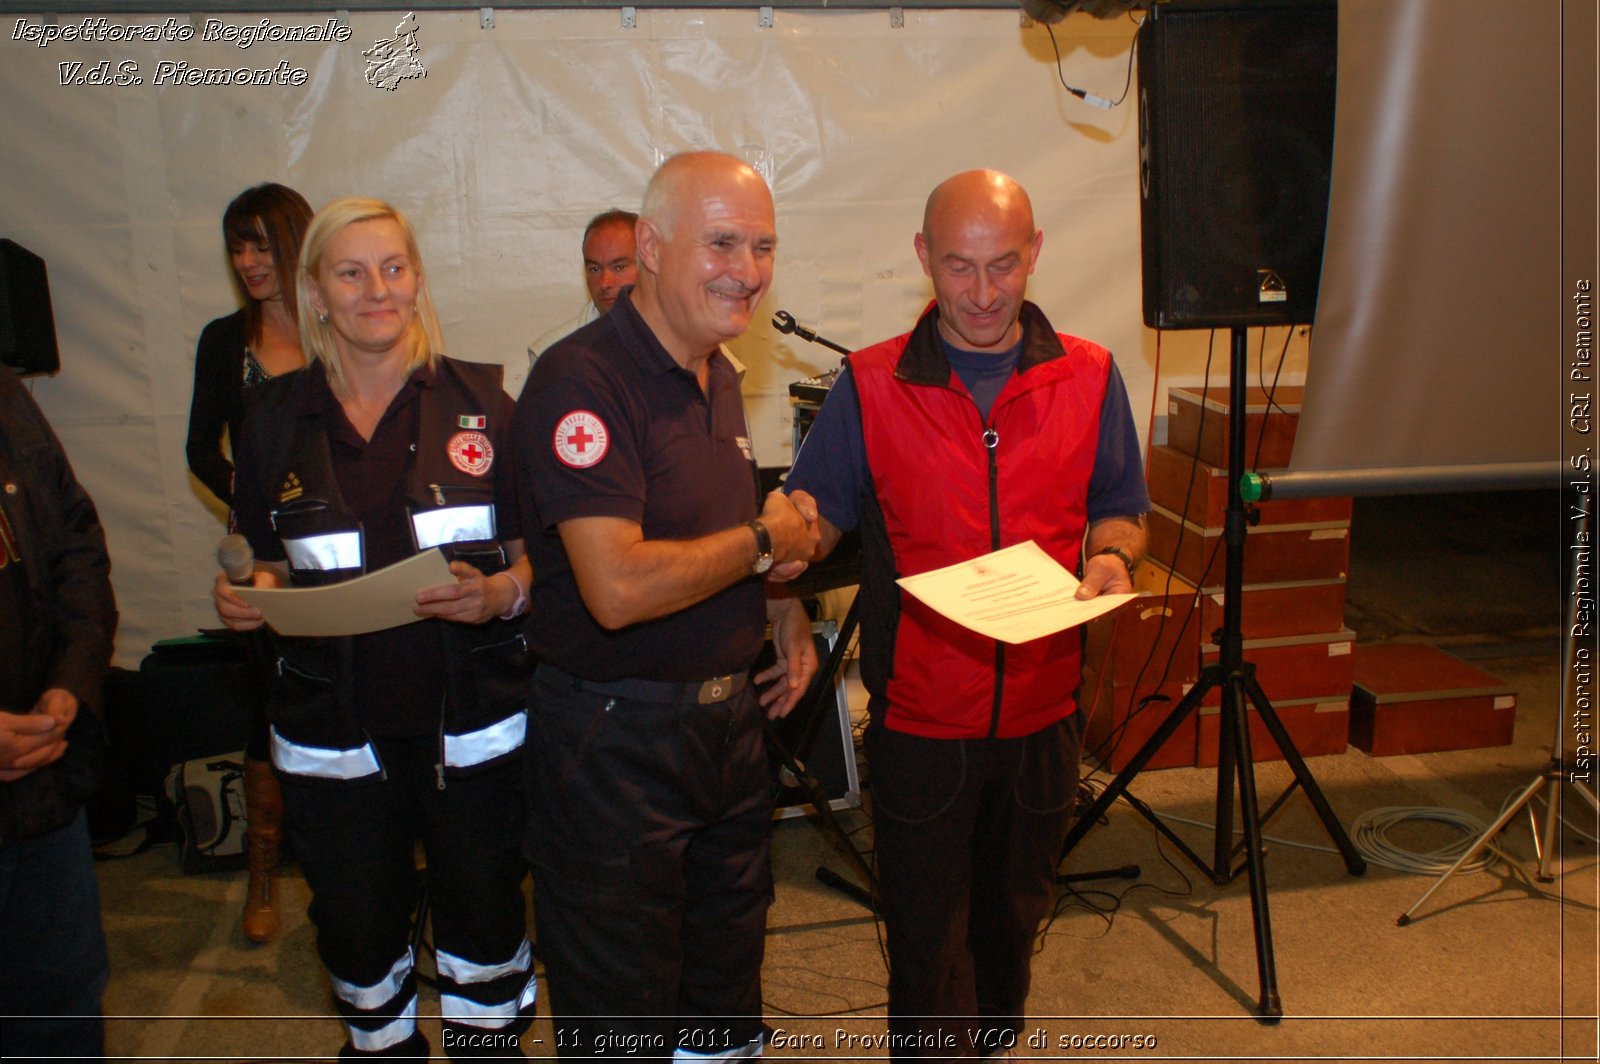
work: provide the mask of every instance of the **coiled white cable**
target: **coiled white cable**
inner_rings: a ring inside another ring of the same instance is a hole
[[[1350,833],[1354,847],[1371,863],[1398,871],[1421,875],[1438,875],[1447,871],[1475,844],[1486,829],[1486,825],[1474,816],[1457,810],[1435,807],[1398,807],[1376,807],[1360,814],[1353,823]],[[1461,838],[1431,851],[1420,852],[1407,849],[1392,841],[1389,833],[1406,822],[1416,820],[1433,822],[1455,827],[1463,833]],[[1491,841],[1477,858],[1461,867],[1462,872],[1480,872],[1505,856]]]

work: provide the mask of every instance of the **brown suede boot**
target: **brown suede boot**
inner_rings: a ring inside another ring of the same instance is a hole
[[[244,763],[244,792],[247,821],[247,840],[249,879],[243,915],[243,931],[247,938],[256,943],[270,942],[278,935],[280,928],[278,889],[276,878],[280,852],[282,816],[281,791],[271,763],[247,758]]]

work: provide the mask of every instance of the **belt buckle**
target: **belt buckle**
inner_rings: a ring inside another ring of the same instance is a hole
[[[728,675],[711,678],[700,685],[697,695],[697,703],[703,705],[724,701],[731,697],[733,690],[733,677]]]

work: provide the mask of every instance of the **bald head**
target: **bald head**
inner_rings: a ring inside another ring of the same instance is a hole
[[[718,345],[743,334],[772,277],[776,240],[773,198],[760,174],[739,158],[716,152],[693,152],[672,157],[659,168],[647,187],[637,231],[638,280],[633,303],[667,351],[686,368],[704,363]]]
[[[940,184],[927,200],[922,230],[914,238],[918,257],[934,285],[941,336],[963,350],[1002,354],[1020,341],[1021,329],[1018,321],[1030,276],[1042,245],[1042,234],[1035,228],[1031,203],[1025,191],[1009,176],[989,169],[960,173]]]
[[[683,206],[696,201],[709,186],[720,185],[765,197],[770,207],[771,197],[764,180],[749,164],[734,156],[719,152],[693,151],[672,156],[660,166],[647,185],[640,217],[654,226],[661,234],[670,236]]]
[[[992,170],[973,170],[954,175],[935,188],[926,202],[922,230],[925,239],[930,238],[936,230],[979,222],[1015,225],[1027,231],[1030,237],[1033,232],[1033,214],[1030,200],[1024,189],[1006,174]]]

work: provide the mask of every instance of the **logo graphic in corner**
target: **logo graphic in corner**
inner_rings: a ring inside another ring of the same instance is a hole
[[[489,438],[481,432],[463,431],[455,434],[447,443],[447,452],[452,465],[462,472],[475,477],[484,476],[491,468],[493,461],[493,450]]]
[[[361,52],[368,62],[364,76],[367,84],[393,92],[400,82],[407,79],[426,77],[427,72],[418,57],[418,23],[414,12],[406,15],[397,26],[393,38],[377,40],[373,46]]]
[[[556,455],[566,465],[573,468],[586,468],[599,462],[607,452],[609,444],[609,431],[601,419],[590,411],[576,410],[563,417],[556,427],[553,440]]]
[[[1286,302],[1288,298],[1287,287],[1283,279],[1272,269],[1258,269],[1259,285],[1259,302],[1266,303]]]
[[[280,487],[280,503],[285,503],[299,498],[303,493],[303,488],[295,472],[290,471],[285,477]]]

